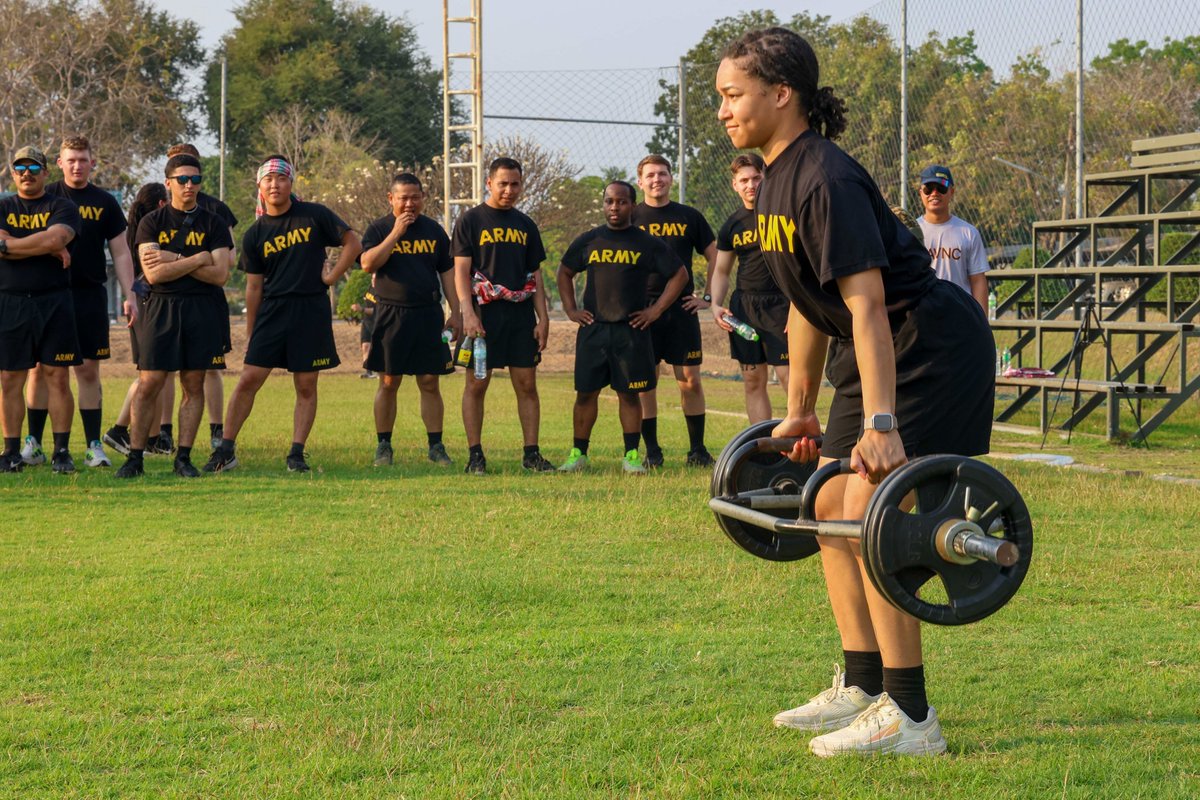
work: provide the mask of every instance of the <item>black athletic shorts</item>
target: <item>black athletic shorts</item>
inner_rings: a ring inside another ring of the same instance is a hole
[[[139,350],[137,334],[138,324],[138,320],[145,314],[148,298],[135,294],[133,294],[133,301],[136,307],[136,316],[134,325],[128,328],[130,340],[131,360],[136,366],[139,359]]]
[[[73,366],[82,363],[75,326],[72,294],[69,288],[38,294],[0,294],[0,370],[11,371],[29,370],[39,363],[55,367]]]
[[[576,336],[574,378],[576,392],[594,392],[610,385],[616,392],[637,393],[653,390],[656,386],[657,372],[649,331],[636,329],[625,322],[616,323],[594,322],[589,325],[580,327]]]
[[[684,309],[678,300],[657,320],[650,327],[654,355],[657,361],[662,361],[675,366],[688,366],[702,364],[703,358],[701,331],[698,315]]]
[[[373,331],[376,317],[379,315],[377,310],[375,316],[371,317],[364,316],[360,323],[360,343],[368,343],[372,342]]]
[[[790,304],[781,293],[758,293],[735,290],[730,298],[728,309],[733,316],[751,325],[759,335],[759,341],[750,341],[734,332],[729,333],[731,357],[742,365],[756,365],[767,364],[775,366],[788,366],[788,345],[785,331]]]
[[[534,334],[536,319],[533,299],[518,303],[496,301],[480,307],[479,312],[482,324],[486,333],[487,363],[489,369],[510,367],[527,368],[535,367],[542,360]]]
[[[978,303],[968,294],[947,281],[939,281],[906,316],[893,338],[896,362],[896,413],[901,437],[909,457],[941,453],[972,456],[988,453],[994,406],[995,345],[988,322]],[[863,412],[861,383],[852,340],[831,339],[825,371],[835,391],[824,433],[823,457],[847,458],[862,433]]]
[[[76,329],[82,358],[92,360],[108,359],[110,355],[108,297],[105,286],[72,287]]]
[[[369,340],[372,345],[365,365],[368,370],[388,375],[445,375],[453,372],[453,364],[448,346],[441,338],[444,322],[442,306],[433,304],[414,307],[406,307],[380,301],[376,307],[372,334]]]
[[[140,371],[220,370],[225,368],[225,355],[230,337],[228,307],[222,294],[210,293],[193,295],[151,293],[140,307],[138,319],[135,323],[136,363]]]
[[[244,361],[248,365],[269,368],[283,368],[291,372],[311,372],[334,368],[340,364],[333,335],[331,310],[327,294],[311,295],[291,295],[275,298],[264,298],[258,310]]]

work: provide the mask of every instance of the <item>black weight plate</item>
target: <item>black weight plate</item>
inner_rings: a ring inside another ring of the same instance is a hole
[[[755,454],[744,459],[740,465],[733,462],[733,455],[740,447],[753,440],[769,436],[780,420],[768,420],[750,426],[739,433],[724,446],[716,461],[710,486],[711,497],[722,497],[762,488],[784,485],[795,488],[797,493],[815,470],[816,462],[803,464],[794,462],[779,454]],[[819,547],[814,537],[801,534],[783,535],[718,514],[716,519],[723,532],[740,547],[755,556],[770,561],[792,561],[805,558],[818,552]],[[795,513],[782,509],[777,512],[767,511],[778,517],[795,518]]]
[[[867,509],[863,525],[862,551],[868,577],[880,593],[898,608],[923,621],[945,626],[975,622],[999,610],[1018,590],[1028,570],[1033,550],[1033,532],[1028,510],[1018,490],[1002,473],[982,462],[952,454],[919,457],[882,480]],[[981,529],[1016,543],[1020,554],[1016,563],[1006,568],[983,560],[964,565],[946,561],[938,554],[933,536],[944,520],[965,518],[967,500],[981,512],[996,507],[978,520]],[[934,576],[939,576],[947,601],[934,603],[921,597],[921,588]],[[918,502],[912,512],[901,511],[902,501],[914,491]]]

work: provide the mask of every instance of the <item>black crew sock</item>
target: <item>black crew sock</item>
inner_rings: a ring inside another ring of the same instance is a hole
[[[539,446],[536,444],[532,445],[524,445],[523,452],[524,456],[528,457],[537,454],[539,451]]]
[[[17,437],[4,437],[4,455],[13,455],[18,454],[21,448],[21,440],[19,436]]]
[[[923,665],[909,668],[884,668],[882,680],[883,688],[902,711],[914,722],[920,723],[927,719],[929,706],[926,695]]]
[[[70,431],[65,432],[52,432],[54,452],[69,450]]]
[[[377,442],[380,443],[386,442],[390,444],[392,432],[390,431],[383,432],[377,432]]]
[[[160,435],[165,433],[168,437],[173,435],[173,423],[162,423],[160,430]]]
[[[484,456],[483,449],[481,444],[469,446],[469,455],[473,457],[477,456],[482,457]]]
[[[45,427],[48,416],[48,409],[29,408],[27,411],[29,431],[29,435],[34,437],[40,444],[44,435]]]
[[[302,443],[292,442],[289,457],[293,457],[304,458],[304,444]]]
[[[176,454],[176,460],[190,460],[192,448],[191,446],[181,446],[183,445],[177,447]]]
[[[845,683],[847,687],[856,686],[868,695],[879,695],[883,690],[883,676],[884,672],[881,654],[879,651],[847,651],[843,651],[845,667]]]
[[[226,438],[222,438],[220,445],[220,449],[232,454],[235,450],[236,445],[234,440]]]
[[[223,432],[223,423],[209,423],[210,431],[210,438],[214,437]]]
[[[428,446],[430,447],[443,442],[443,431],[437,431],[435,432],[427,432],[427,438]]]
[[[640,433],[636,432],[631,433],[623,433],[624,448],[625,452],[638,449]]]
[[[696,415],[684,415],[688,433],[690,446],[690,450],[693,451],[704,449],[705,422],[706,416],[704,412]]]
[[[129,460],[139,462],[143,462],[144,458],[144,449],[139,449],[131,448],[128,455]]]
[[[641,434],[646,443],[647,452],[661,450],[657,436],[657,417],[643,418],[641,425]]]
[[[586,438],[573,438],[573,447],[579,450],[582,454],[587,455],[590,440]]]
[[[91,442],[100,440],[102,412],[100,408],[90,409],[86,409],[80,408],[79,412],[83,427],[86,442],[90,446]]]

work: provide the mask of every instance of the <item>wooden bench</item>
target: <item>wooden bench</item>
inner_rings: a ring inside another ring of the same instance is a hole
[[[1131,159],[1131,166],[1136,169],[1185,164],[1195,164],[1200,166],[1200,132],[1133,140],[1131,149],[1134,155]]]
[[[1140,399],[1165,399],[1173,394],[1166,385],[1078,379],[1061,376],[1030,378],[996,376],[996,387],[1009,386],[1021,389],[1036,389],[1039,395],[1040,429],[1046,432],[1050,423],[1048,398],[1050,394],[1085,393],[1104,395],[1106,410],[1106,434],[1108,439],[1115,440],[1119,435],[1119,415],[1121,399],[1134,396]]]

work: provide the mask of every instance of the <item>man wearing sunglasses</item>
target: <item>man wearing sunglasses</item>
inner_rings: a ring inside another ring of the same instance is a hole
[[[985,250],[979,230],[950,212],[955,192],[954,182],[949,167],[932,164],[920,173],[920,197],[926,213],[917,220],[924,235],[924,242],[931,256],[931,265],[940,279],[952,282],[974,297],[986,313],[988,289],[986,273],[989,269]]]
[[[138,385],[132,406],[129,458],[115,475],[123,479],[143,475],[143,458],[152,419],[158,412],[157,400],[170,372],[179,372],[184,397],[179,410],[179,444],[174,462],[174,473],[182,477],[199,477],[199,470],[191,463],[191,452],[204,407],[204,371],[224,368],[229,323],[222,287],[228,277],[233,244],[227,225],[215,215],[198,206],[197,197],[202,179],[200,161],[191,155],[181,154],[168,159],[165,172],[170,191],[171,203],[143,217],[134,239],[144,276],[151,287],[143,311],[134,323],[138,346]]]
[[[81,218],[77,207],[67,199],[46,194],[47,160],[42,152],[29,146],[20,148],[11,159],[10,172],[18,193],[0,200],[0,395],[4,448],[0,456],[0,472],[19,472],[24,464],[20,454],[20,432],[25,410],[24,390],[30,370],[40,363],[48,390],[48,407],[54,445],[52,464],[54,473],[67,474],[76,471],[68,447],[74,407],[67,368],[82,363],[76,331],[67,246],[81,233]]]

